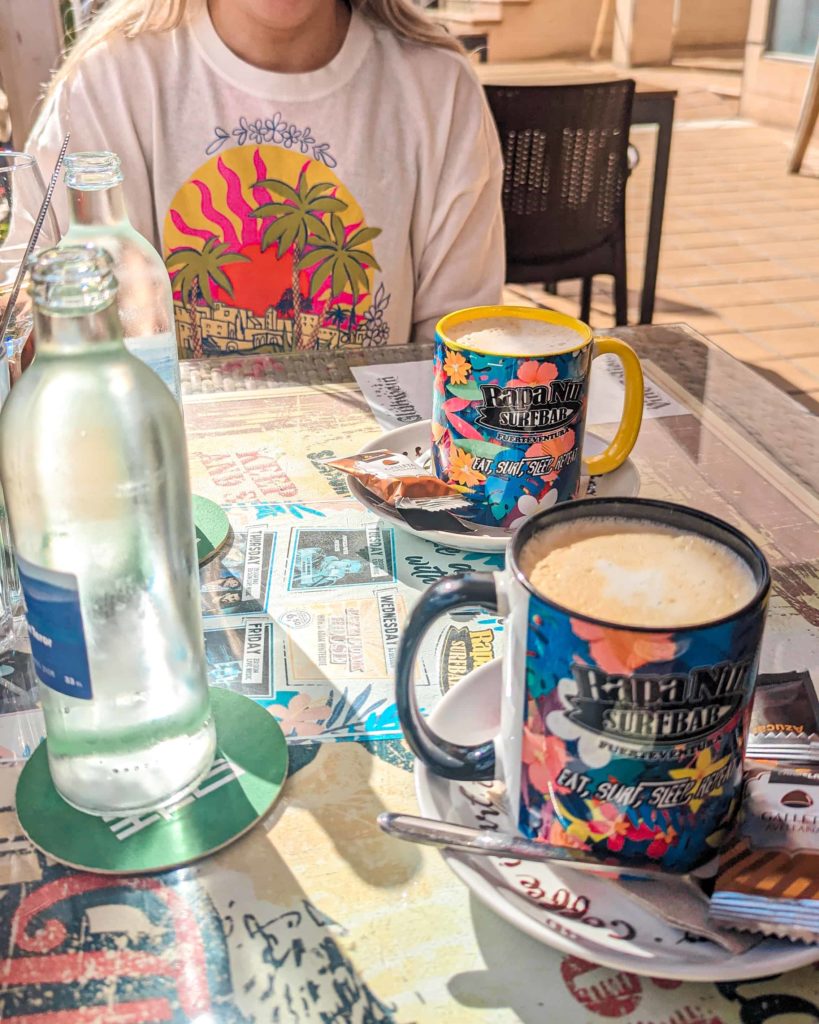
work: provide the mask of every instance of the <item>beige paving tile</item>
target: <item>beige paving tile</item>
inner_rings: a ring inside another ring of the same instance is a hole
[[[754,364],[750,364],[755,370],[768,378],[778,378],[778,380],[771,380],[788,392],[816,390],[816,386],[819,381],[819,377],[797,365],[791,360],[783,359]]]
[[[819,353],[810,357],[793,360],[794,365],[798,368],[803,370],[813,375],[816,380],[816,386],[819,386]]]
[[[669,268],[681,266],[692,266],[702,262],[705,262],[698,250],[689,248],[679,249],[662,245],[660,257],[660,268]],[[638,249],[631,247],[628,251],[641,253],[641,267],[642,265],[642,246]],[[663,238],[663,242],[667,241]]]
[[[781,280],[793,276],[793,270],[788,266],[773,260],[757,260],[738,263],[722,264],[717,270],[735,275],[734,280],[744,282],[761,282]]]
[[[794,225],[801,225],[805,223],[815,223],[816,219],[813,215],[815,207],[809,207],[792,209],[787,207],[783,198],[774,202],[763,203],[753,207],[747,215],[751,220],[754,226],[762,226],[784,228]],[[747,209],[746,203],[742,202],[743,209]]]
[[[767,347],[779,357],[788,357],[819,356],[819,326],[785,328],[776,330],[764,330],[751,333],[749,336],[754,342]]]
[[[788,210],[804,210],[815,211],[817,207],[816,199],[815,195],[809,195],[799,196],[791,194],[787,194],[782,199],[782,205]]]
[[[803,277],[796,276],[770,283],[770,293],[780,299],[786,299],[801,305],[806,301],[811,302],[819,298],[819,277]]]
[[[687,323],[809,406],[819,407],[819,147],[813,147],[801,176],[788,176],[785,169],[792,132],[759,125],[696,127],[682,123],[685,117],[717,116],[726,99],[708,92],[711,72],[699,71],[697,93],[684,76],[679,97],[658,281],[655,323]],[[638,131],[633,138],[641,153],[641,162],[629,180],[627,201],[628,265],[630,316],[635,322],[642,281],[653,167],[653,138]],[[613,322],[611,282],[599,277],[593,297],[592,323],[606,329]],[[579,285],[565,282],[558,297],[529,292],[537,300],[577,316]],[[676,68],[635,70],[636,77],[659,75],[658,81],[676,81],[682,70]],[[738,77],[730,79],[738,90]]]
[[[654,323],[670,324],[683,323],[687,324],[706,336],[711,336],[719,334],[725,334],[736,333],[737,329],[735,325],[728,323],[719,316],[706,314],[682,314],[678,312],[660,310],[655,312]]]
[[[797,247],[804,241],[815,241],[819,240],[819,221],[811,220],[795,224],[771,227],[770,231],[773,236],[780,240],[789,241],[793,241]]]
[[[791,228],[786,228],[773,224],[762,224],[751,228],[741,228],[731,231],[733,241],[739,244],[756,245],[774,243],[788,237]],[[802,230],[806,232],[803,237],[808,238],[819,237],[819,225],[815,230],[813,225],[802,225]],[[796,226],[790,226],[796,230]]]
[[[674,188],[669,190],[669,196],[673,201],[675,207],[679,209],[685,209],[702,216],[705,211],[723,210],[732,202],[732,195],[729,189],[725,188],[713,191],[707,189],[697,190],[682,190]]]
[[[508,286],[503,289],[502,299],[503,303],[507,305],[535,306],[537,304],[529,297],[522,292],[514,292]]]
[[[782,261],[782,265],[794,272],[800,273],[807,276],[812,276],[819,277],[819,254],[811,256],[801,256],[796,252],[783,256],[777,258]]]
[[[779,297],[774,293],[775,285],[771,283],[744,283],[704,285],[686,288],[686,293],[691,301],[707,309],[718,310],[726,306],[755,304],[768,302]]]
[[[709,231],[738,231],[744,229],[754,229],[760,227],[760,219],[746,214],[737,214],[726,212],[713,214],[707,221]],[[779,225],[779,219],[774,224]]]
[[[727,243],[718,235],[711,240],[716,244],[703,246],[687,247],[685,251],[690,261],[687,265],[700,264],[717,264],[735,262],[746,262],[760,259],[760,254],[751,247]]]
[[[802,301],[798,303],[800,310],[804,311],[810,317],[809,322],[819,324],[819,301]]]
[[[810,256],[819,256],[819,240],[799,240],[793,239],[788,241],[783,240],[761,244],[756,244],[750,247],[755,256],[770,257],[768,258],[789,257],[802,258]]]
[[[740,333],[715,335],[715,341],[720,347],[739,360],[746,362],[763,362],[775,358],[776,354],[756,340],[756,335],[748,335]]]
[[[724,230],[717,231],[702,231],[687,233],[668,232],[667,243],[674,248],[710,248],[716,246],[739,246],[742,240],[735,237],[736,232]],[[752,254],[748,256],[747,251],[740,258],[745,259],[752,258]],[[755,237],[754,241],[761,241]],[[666,236],[664,231],[664,241]]]
[[[692,286],[727,283],[732,283],[742,280],[734,268],[744,266],[740,263],[734,264],[725,263],[720,265],[705,264],[691,267],[661,268],[660,281],[670,287],[688,288]]]
[[[729,330],[751,331],[807,324],[811,322],[811,314],[800,307],[771,303],[745,305],[725,306],[720,309],[720,314],[729,326]]]

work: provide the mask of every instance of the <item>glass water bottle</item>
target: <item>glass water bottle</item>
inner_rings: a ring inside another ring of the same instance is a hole
[[[160,376],[178,400],[181,396],[180,376],[171,285],[167,270],[159,253],[132,225],[128,217],[121,184],[123,177],[119,157],[110,152],[82,152],[65,157],[65,179],[69,200],[69,226],[61,245],[93,244],[104,247],[114,259],[114,272],[119,281],[118,310],[126,347]]]
[[[0,414],[0,470],[27,609],[32,651],[41,688],[51,776],[62,797],[80,810],[98,814],[143,811],[176,799],[198,783],[213,761],[215,737],[206,678],[197,563],[184,432],[180,409],[162,382],[123,346],[116,302],[117,284],[107,252],[91,246],[48,249],[33,265],[32,284],[38,345],[36,359],[12,390]]]

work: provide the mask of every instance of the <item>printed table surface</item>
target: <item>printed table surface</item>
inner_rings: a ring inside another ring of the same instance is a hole
[[[236,843],[193,867],[142,877],[97,876],[62,868],[35,850],[21,833],[12,802],[20,765],[43,735],[26,659],[18,655],[0,664],[0,1017],[15,1024],[146,1024],[154,1021],[239,1024],[353,1022],[601,1022],[616,1018],[624,1024],[796,1024],[819,1019],[819,973],[815,966],[760,981],[696,984],[639,977],[559,953],[521,934],[469,895],[436,850],[403,844],[380,833],[375,821],[381,810],[416,812],[411,756],[400,737],[390,683],[401,624],[421,589],[448,572],[499,568],[503,559],[419,541],[374,520],[350,496],[343,477],[323,464],[325,459],[355,452],[382,432],[350,367],[382,366],[380,381],[399,417],[413,415],[411,395],[402,393],[400,364],[429,359],[429,347],[207,360],[182,366],[193,490],[225,506],[234,532],[229,547],[201,571],[210,682],[248,694],[277,716],[290,742],[290,778],[273,812]],[[772,565],[775,587],[762,670],[819,669],[819,423],[806,410],[684,326],[618,329],[637,349],[661,406],[645,422],[633,456],[644,496],[675,500],[716,513],[741,527],[763,546]],[[428,710],[467,672],[502,653],[503,623],[486,615],[445,621],[429,637],[418,667],[421,700]],[[134,818],[122,841],[152,821]]]

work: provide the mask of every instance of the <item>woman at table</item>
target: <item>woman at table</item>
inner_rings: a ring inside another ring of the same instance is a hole
[[[504,264],[500,199],[502,164],[497,136],[479,84],[457,43],[405,0],[275,0],[110,0],[57,72],[29,145],[49,174],[65,131],[71,130],[71,151],[112,149],[122,159],[130,220],[162,253],[173,279],[178,333],[183,354],[396,344],[432,337],[435,321],[451,309],[500,301]],[[65,197],[56,197],[58,216],[65,223]]]

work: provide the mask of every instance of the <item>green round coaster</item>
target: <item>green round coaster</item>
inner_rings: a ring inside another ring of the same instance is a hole
[[[77,810],[63,800],[53,785],[48,766],[45,740],[40,744],[23,769],[16,789],[16,810],[23,831],[38,849],[70,867],[99,873],[124,874],[162,871],[190,863],[222,848],[246,832],[268,812],[280,793],[287,775],[288,759],[286,740],[274,716],[251,699],[225,689],[212,687],[210,691],[217,736],[217,752],[213,767],[194,792],[173,805],[137,816],[93,816]]]
[[[219,505],[209,499],[193,494],[192,499],[198,559],[200,566],[210,560],[224,544],[230,532],[230,525],[227,515]]]

